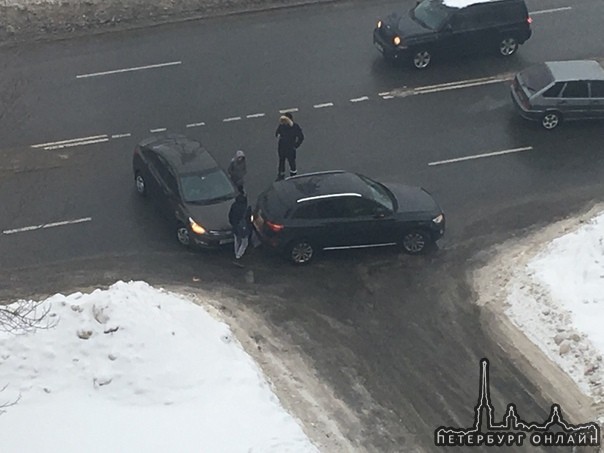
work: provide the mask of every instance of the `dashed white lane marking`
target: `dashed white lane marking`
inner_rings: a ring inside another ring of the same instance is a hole
[[[223,119],[223,122],[229,122],[238,121],[242,119],[242,118],[238,116],[239,117],[232,117]]]
[[[53,146],[68,144],[76,142],[86,142],[93,141],[99,139],[103,139],[107,138],[107,134],[102,134],[104,135],[100,135],[78,138],[70,139],[66,140],[51,142],[39,144],[31,145],[31,148],[45,148]]]
[[[381,97],[385,100],[392,99],[395,97],[391,95],[385,95]]]
[[[541,10],[530,12],[529,15],[536,15],[550,13],[565,11],[572,10],[572,7],[568,6],[564,7],[554,8],[551,9]]]
[[[205,122],[199,122],[197,123],[191,123],[186,125],[186,128],[198,127],[205,126]]]
[[[40,229],[44,229],[62,226],[69,225],[77,224],[86,222],[90,222],[92,219],[91,217],[82,218],[73,220],[62,221],[44,224],[29,226],[15,229],[5,230],[2,233],[6,235],[14,234],[16,233],[32,231]]]
[[[112,139],[116,139],[130,137],[131,135],[131,133],[125,133],[121,134],[115,134],[111,136]]]
[[[369,97],[365,96],[362,96],[362,97],[350,99],[350,102],[357,103],[355,102],[360,102],[369,100]]]
[[[297,112],[300,110],[297,108],[289,108],[287,109],[279,110],[279,113],[281,114],[288,113],[292,113]]]
[[[497,156],[502,155],[527,151],[533,150],[532,146],[525,147],[505,150],[487,153],[480,154],[445,160],[433,162],[428,163],[429,166],[434,166],[464,161],[477,159],[481,158]]]
[[[386,91],[388,92],[383,92],[377,94],[380,96],[385,96],[390,94],[390,91]],[[405,86],[404,88],[406,88]]]
[[[313,105],[313,108],[317,109],[321,108],[332,107],[334,106],[334,104],[330,102],[326,103]]]
[[[175,62],[170,62],[143,66],[127,68],[113,70],[93,73],[77,75],[76,76],[77,79],[94,77],[114,74],[121,73],[160,68],[178,65],[182,65],[182,61],[173,61]]]
[[[246,118],[250,119],[253,118],[257,118],[264,117],[265,115],[265,113],[258,113],[254,114],[246,115]]]
[[[150,133],[155,133],[164,132],[168,129],[166,128],[157,128],[155,129],[150,129]]]

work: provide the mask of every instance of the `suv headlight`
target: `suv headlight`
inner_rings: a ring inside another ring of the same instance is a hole
[[[191,229],[193,232],[199,235],[202,235],[206,233],[206,231],[204,227],[197,223],[190,217],[189,216],[189,221]]]
[[[439,224],[441,224],[444,220],[444,214],[439,214],[439,215],[432,219],[432,222],[438,225]]]
[[[393,39],[393,43],[397,46],[399,46],[400,45],[402,41],[400,37],[398,36],[394,36]]]
[[[381,20],[378,20],[377,24],[377,28],[381,28],[383,24]]]

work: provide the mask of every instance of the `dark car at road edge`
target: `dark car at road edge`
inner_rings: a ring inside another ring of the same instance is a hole
[[[263,244],[267,247],[281,253],[295,264],[305,264],[311,261],[320,251],[391,246],[399,245],[410,254],[422,253],[443,236],[445,231],[445,217],[443,211],[429,193],[423,188],[398,184],[382,184],[363,175],[342,171],[325,171],[294,176],[274,183],[258,197],[253,220],[254,226]]]

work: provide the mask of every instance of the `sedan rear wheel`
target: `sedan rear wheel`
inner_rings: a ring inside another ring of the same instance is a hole
[[[414,230],[404,234],[402,242],[403,249],[410,254],[419,254],[425,251],[425,250],[430,243],[430,239],[429,235],[425,232],[420,230]]]
[[[560,114],[557,112],[547,112],[543,115],[541,123],[544,128],[548,130],[552,130],[556,128],[560,123],[562,119]]]
[[[413,64],[415,68],[420,69],[425,69],[430,65],[431,61],[431,54],[427,50],[423,49],[416,52],[413,57]]]
[[[309,263],[313,258],[315,254],[314,246],[307,240],[303,239],[292,242],[288,250],[288,257],[293,263],[297,265],[301,265]]]
[[[499,51],[502,56],[507,57],[515,54],[518,49],[518,43],[516,39],[512,37],[508,37],[501,40],[499,46]]]
[[[145,196],[147,192],[146,189],[146,183],[144,178],[141,173],[137,171],[135,174],[135,186],[138,194],[142,196]]]
[[[180,244],[186,247],[190,246],[190,235],[188,229],[182,224],[178,224],[176,231],[177,239]]]

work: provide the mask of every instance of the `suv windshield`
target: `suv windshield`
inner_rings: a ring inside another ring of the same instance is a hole
[[[372,199],[376,202],[390,211],[394,211],[394,203],[392,198],[388,190],[383,186],[375,181],[363,176],[359,175],[362,181],[365,182],[370,190]]]
[[[184,201],[188,203],[208,204],[222,200],[227,200],[235,196],[234,188],[224,171],[219,168],[214,168],[204,172],[184,174],[180,176],[180,184]]]
[[[439,30],[449,16],[449,9],[439,0],[424,0],[415,7],[411,12],[412,17],[424,27],[434,30]]]

